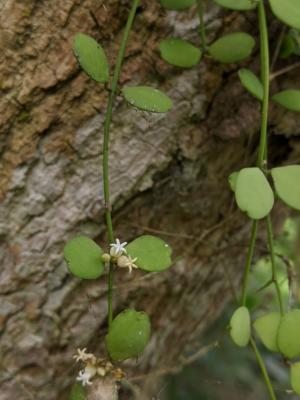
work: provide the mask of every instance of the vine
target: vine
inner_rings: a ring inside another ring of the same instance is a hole
[[[245,266],[240,304],[230,320],[230,335],[235,344],[241,347],[251,346],[263,375],[271,400],[277,399],[270,378],[252,332],[253,331],[269,351],[280,353],[285,361],[294,359],[300,355],[300,309],[286,311],[278,279],[271,214],[275,201],[275,195],[288,206],[300,212],[300,166],[294,165],[268,168],[268,113],[271,100],[291,111],[300,111],[300,90],[290,89],[282,91],[270,97],[270,81],[278,75],[270,73],[268,27],[264,0],[212,0],[220,6],[242,12],[255,11],[258,15],[261,74],[260,79],[248,68],[242,68],[237,72],[241,83],[261,104],[261,127],[256,166],[247,167],[230,175],[229,182],[239,209],[247,215],[252,222],[251,234]],[[115,239],[110,196],[109,161],[110,128],[116,97],[120,94],[123,100],[136,109],[154,113],[164,113],[172,109],[172,100],[158,89],[146,86],[118,86],[127,43],[140,0],[132,0],[131,6],[112,76],[105,52],[93,38],[80,32],[74,37],[74,52],[81,67],[88,76],[108,89],[109,95],[103,130],[103,192],[108,243],[106,252],[89,237],[78,236],[70,240],[64,248],[64,255],[71,273],[82,279],[97,279],[107,271],[108,296],[107,300],[108,316],[108,330],[105,341],[108,358],[101,359],[79,348],[75,360],[85,363],[77,378],[83,385],[91,385],[93,378],[111,375],[117,380],[124,376],[123,371],[115,367],[115,363],[134,357],[142,353],[150,339],[150,320],[146,313],[132,309],[125,310],[114,317],[113,312],[113,283],[115,270],[125,268],[142,270],[149,273],[163,271],[171,266],[171,247],[166,243],[153,235],[144,235],[128,243]],[[158,45],[162,59],[177,68],[191,68],[197,66],[205,53],[216,62],[227,64],[237,63],[246,59],[251,55],[256,43],[254,38],[246,32],[235,32],[224,35],[209,44],[204,23],[204,0],[160,0],[161,5],[168,10],[182,11],[194,5],[199,19],[200,46],[177,37],[164,38]],[[271,261],[271,281],[264,286],[274,285],[278,303],[278,310],[264,315],[252,322],[247,302],[249,283],[257,235],[261,220],[266,221],[268,247]],[[273,64],[277,57],[286,58],[293,54],[300,54],[300,5],[298,0],[268,0],[274,15],[291,29],[282,31]],[[300,394],[300,362],[288,361],[291,371],[291,386],[296,393]]]

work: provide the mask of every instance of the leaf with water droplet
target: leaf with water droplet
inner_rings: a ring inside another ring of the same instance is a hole
[[[242,211],[246,212],[249,217],[256,220],[266,217],[270,212],[274,204],[274,195],[269,183],[262,171],[258,167],[248,168],[242,169],[239,173],[236,183],[235,197],[238,206]]]
[[[107,350],[110,356],[113,361],[122,361],[132,357],[138,356],[139,354],[143,352],[150,339],[151,329],[150,321],[148,315],[143,312],[138,312],[132,309],[127,309],[120,313],[112,322],[109,332],[106,336],[105,341]]]
[[[67,243],[64,248],[64,256],[68,264],[69,269],[71,273],[80,278],[85,279],[95,279],[101,276],[103,272],[104,267],[102,257],[103,252],[101,248],[94,241],[87,237],[83,236],[79,236],[74,238]]]
[[[157,89],[151,87],[145,86],[126,86],[122,88],[122,93],[127,102],[131,105],[142,110],[150,112],[159,113],[164,113],[168,111],[172,108],[172,102],[170,98],[165,94]]]
[[[171,247],[165,242],[159,238],[151,235],[144,235],[129,243],[126,247],[127,254],[131,256],[131,258],[137,258],[135,263],[139,268],[149,272],[159,272],[164,270],[168,268],[172,265],[171,255],[172,251]]]
[[[280,313],[276,312],[272,312],[267,314],[266,314],[259,318],[254,322],[253,326],[257,334],[262,342],[266,347],[268,349],[273,352],[277,352],[279,351],[277,343],[277,338],[278,328],[280,323],[281,317]]]
[[[211,56],[216,60],[222,63],[229,64],[238,62],[244,60],[250,56],[255,45],[255,39],[250,35],[246,33],[242,32],[238,32],[234,33],[228,34],[216,40],[213,44],[209,46],[208,50]]]
[[[264,100],[263,99],[263,86],[261,82],[257,76],[251,71],[247,69],[243,68],[238,71],[238,74],[241,82],[248,92],[250,93],[260,101]]]
[[[294,209],[300,211],[300,166],[296,165],[289,166],[279,167],[271,169],[271,174],[274,181],[275,189],[278,196],[283,202]]]
[[[159,46],[161,57],[167,62],[175,66],[183,68],[189,68],[193,67],[199,63],[201,56],[201,52],[199,48],[188,42],[179,38],[168,38],[160,42]]]
[[[246,307],[239,307],[234,313],[231,318],[230,323],[230,334],[232,339],[234,343],[240,347],[246,347],[250,341],[251,333],[251,323],[249,311]]]
[[[100,45],[91,37],[85,34],[79,33],[74,37],[73,49],[75,56],[76,56],[81,67],[91,78],[100,83],[106,83],[109,79],[109,71],[108,62],[104,51]]]

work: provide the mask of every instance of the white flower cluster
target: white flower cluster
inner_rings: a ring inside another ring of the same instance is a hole
[[[77,354],[73,357],[77,362],[81,361],[85,364],[85,368],[82,370],[80,370],[76,380],[82,383],[83,386],[92,385],[91,379],[98,375],[102,377],[113,370],[113,366],[110,362],[103,359],[97,359],[94,355],[90,353],[86,353],[86,348],[82,349],[77,349]]]
[[[115,243],[110,244],[110,254],[105,254],[102,256],[104,261],[109,262],[111,258],[115,264],[120,268],[127,268],[129,269],[129,273],[131,273],[133,268],[138,268],[138,267],[135,263],[137,260],[137,258],[132,258],[128,255],[127,254],[126,248],[127,242],[123,242],[122,244],[118,238]]]

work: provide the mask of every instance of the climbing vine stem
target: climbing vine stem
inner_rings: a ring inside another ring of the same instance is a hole
[[[250,343],[255,355],[260,368],[267,387],[270,397],[271,400],[276,400],[276,396],[275,395],[274,390],[264,363],[264,362],[253,338],[251,338],[250,341]]]
[[[110,89],[110,94],[105,116],[104,127],[103,154],[103,186],[105,206],[105,214],[108,233],[108,236],[110,243],[114,242],[114,236],[111,211],[109,175],[109,149],[110,129],[113,107],[116,96],[119,78],[129,35],[131,29],[139,2],[139,0],[133,0],[125,29],[123,35],[116,61],[115,67]],[[113,318],[113,307],[112,303],[113,285],[113,265],[111,262],[109,266],[108,283],[108,325],[110,329]]]

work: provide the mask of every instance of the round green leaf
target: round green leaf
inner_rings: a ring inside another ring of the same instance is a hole
[[[279,167],[271,169],[271,174],[273,178],[276,192],[278,196],[284,203],[293,208],[300,211],[300,166],[293,165],[291,166]]]
[[[87,237],[83,236],[78,236],[69,241],[64,248],[64,256],[66,261],[67,261],[70,272],[76,276],[83,279],[95,279],[99,277],[103,272],[104,267],[103,263],[102,258],[103,251],[94,241]]]
[[[228,179],[228,182],[232,191],[235,192],[236,188],[237,177],[238,177],[239,172],[235,172],[231,173]]]
[[[143,352],[150,339],[151,329],[150,321],[148,315],[143,312],[138,312],[132,309],[126,309],[113,320],[110,330],[105,339],[107,351],[113,361],[122,361],[138,355]]]
[[[140,86],[132,87],[126,86],[122,88],[122,92],[127,102],[131,105],[139,109],[146,111],[157,113],[163,113],[169,111],[172,107],[172,102],[170,98],[162,92],[156,89],[150,87],[144,86]]]
[[[177,38],[167,38],[160,43],[159,46],[161,57],[167,62],[175,66],[183,68],[190,68],[198,64],[201,57],[201,53],[200,49],[188,42],[184,40]]]
[[[232,339],[235,344],[241,347],[247,346],[249,342],[251,334],[251,323],[249,311],[246,307],[239,307],[234,313],[230,321],[230,334]]]
[[[263,87],[261,82],[257,76],[251,71],[243,68],[238,71],[238,73],[240,80],[242,84],[246,89],[249,92],[255,97],[262,102],[263,98]]]
[[[277,339],[277,344],[280,351],[283,355],[290,359],[291,359],[300,355],[300,310],[296,309],[287,313],[283,316],[279,325]]]
[[[222,63],[228,64],[238,62],[250,56],[255,45],[255,39],[250,35],[246,33],[240,32],[228,34],[215,41],[208,49],[211,56],[216,60]]]
[[[271,8],[276,17],[283,22],[288,25],[292,27],[300,30],[300,13],[299,0],[269,0],[270,2]]]
[[[249,0],[214,0],[217,4],[223,7],[235,10],[239,10],[241,11],[254,9],[257,5],[253,1]]]
[[[269,183],[265,176],[259,168],[255,167],[253,168],[248,168],[242,169],[239,173],[236,184],[235,196],[238,207],[243,211],[246,212],[249,217],[253,219],[261,219],[267,216],[273,207],[274,203],[274,195]]]
[[[278,352],[279,350],[277,344],[277,337],[278,329],[281,318],[280,313],[272,312],[261,317],[256,320],[253,325],[256,332],[262,342],[266,347],[268,349],[273,352]]]
[[[295,392],[296,393],[300,395],[300,362],[298,362],[291,365],[291,378],[290,376],[291,384],[292,388]]]
[[[75,56],[76,56],[81,67],[91,78],[98,82],[103,83],[107,82],[109,79],[109,71],[108,62],[104,51],[100,45],[91,37],[85,34],[79,33],[74,37],[73,49]]]
[[[183,10],[190,7],[194,4],[195,4],[195,0],[160,0],[161,5],[167,9],[172,10]]]
[[[170,267],[172,263],[171,256],[172,251],[170,246],[166,243],[160,239],[154,236],[149,235],[145,235],[136,239],[127,245],[126,249],[127,253],[132,258],[137,258],[135,264],[140,268],[146,271],[153,272],[157,272],[162,271]]]
[[[273,100],[282,106],[286,108],[291,111],[300,112],[300,90],[296,90],[290,89],[292,90],[285,90],[276,94],[272,96],[272,100]]]

